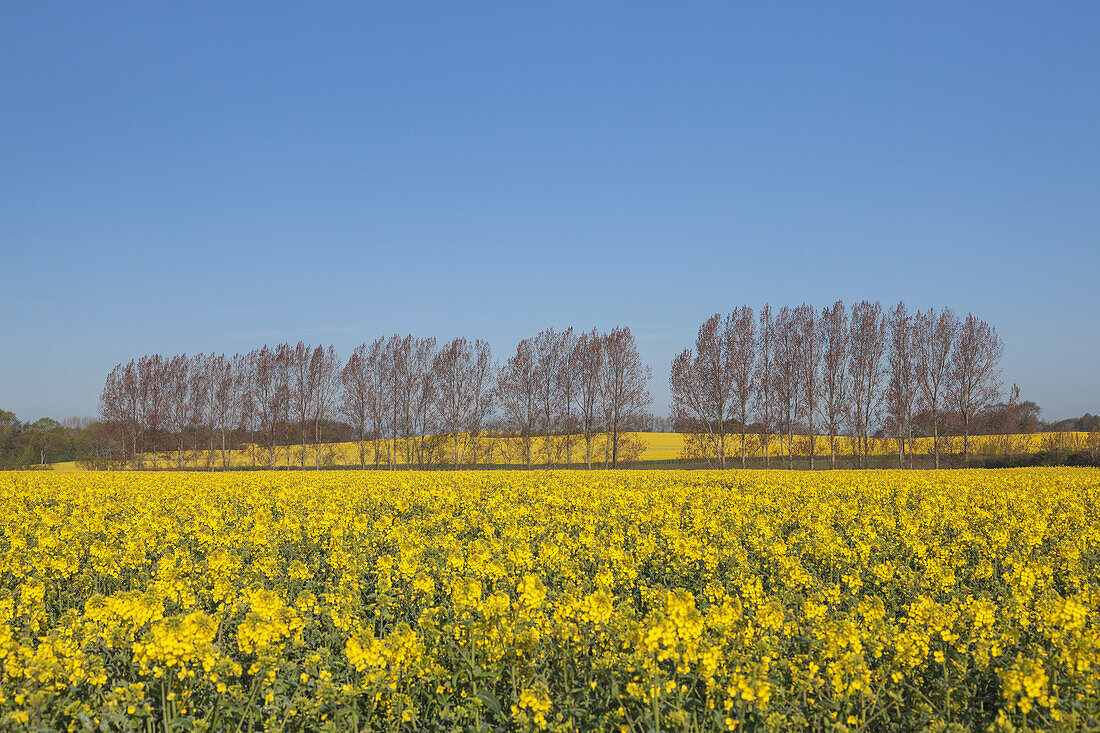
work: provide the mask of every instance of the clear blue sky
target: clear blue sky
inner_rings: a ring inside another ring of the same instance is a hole
[[[113,364],[147,352],[235,352],[282,340],[334,343],[344,356],[359,342],[394,332],[487,338],[502,359],[519,339],[546,327],[631,325],[654,372],[655,408],[666,409],[668,362],[709,314],[736,306],[868,299],[971,310],[996,325],[1006,342],[1004,373],[1052,419],[1100,409],[1100,3],[926,3],[808,4],[471,3],[241,4],[189,3],[5,3],[0,16],[0,406],[26,418],[95,414],[103,377]]]

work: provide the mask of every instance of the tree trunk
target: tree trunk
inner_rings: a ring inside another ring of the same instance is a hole
[[[934,457],[934,464],[936,469],[940,469],[940,458],[937,409],[934,402],[933,403],[932,412]]]
[[[793,470],[793,422],[788,420],[788,464],[789,470]]]
[[[964,441],[964,463],[969,464],[969,446],[968,442],[969,434],[969,413],[965,413],[963,421]]]
[[[744,423],[742,419],[741,446],[741,468],[745,470],[746,464],[746,435]]]
[[[913,443],[912,426],[912,418],[911,414],[908,423],[908,433],[907,440],[908,446],[909,466],[910,470],[913,470],[914,466]]]
[[[548,418],[545,433],[545,447],[547,455],[546,458],[546,468],[551,469],[551,458],[552,454],[551,441],[551,426]],[[549,416],[549,406],[547,409]]]
[[[816,450],[816,436],[814,432],[814,428],[812,414],[812,409],[809,421],[809,466],[811,471],[814,470],[814,462]]]

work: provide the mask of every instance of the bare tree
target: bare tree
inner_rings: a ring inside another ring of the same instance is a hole
[[[710,453],[705,443],[710,442],[712,448],[717,442],[711,425],[704,410],[703,400],[698,388],[700,380],[697,376],[695,359],[691,349],[683,349],[671,362],[669,379],[670,395],[670,413],[675,429],[683,435],[687,452],[687,447],[694,449],[702,442],[702,455],[709,463]]]
[[[774,350],[775,379],[774,386],[776,400],[780,410],[781,427],[785,429],[787,436],[788,467],[793,470],[793,437],[800,390],[800,370],[801,356],[799,352],[799,340],[800,332],[795,320],[795,314],[788,306],[782,306],[775,321]]]
[[[611,448],[610,453],[612,467],[617,467],[621,434],[638,426],[651,402],[648,384],[651,377],[651,369],[642,363],[629,327],[613,328],[604,338],[604,357],[600,380],[602,401]]]
[[[306,460],[306,446],[309,434],[311,415],[312,417],[315,386],[310,370],[313,350],[300,340],[289,353],[290,359],[290,413],[297,424],[300,446],[300,466],[304,469]],[[287,450],[289,455],[289,444]]]
[[[233,446],[241,442],[233,435],[242,433],[246,436],[245,445],[251,445],[251,440],[245,431],[248,424],[249,407],[247,390],[249,382],[248,377],[249,367],[246,354],[235,353],[229,361],[225,398],[228,407],[226,417],[221,426],[222,458],[223,469],[231,466]]]
[[[558,408],[557,423],[562,435],[562,449],[564,456],[564,461],[567,466],[571,464],[577,421],[574,406],[576,400],[579,375],[579,366],[573,359],[578,338],[571,327],[561,334],[559,368],[555,377],[555,388],[558,398]]]
[[[540,416],[539,406],[538,383],[534,345],[530,339],[525,339],[517,345],[516,352],[503,367],[497,381],[497,395],[508,426],[522,439],[523,459],[528,469],[532,466],[532,438]]]
[[[488,342],[479,339],[474,342],[472,356],[470,387],[472,408],[467,428],[471,450],[471,465],[477,467],[479,458],[479,443],[484,423],[491,418],[493,413],[494,377],[497,370],[493,362],[491,348]]]
[[[148,357],[143,356],[136,361],[133,374],[132,395],[134,422],[138,435],[137,443],[141,450],[132,457],[133,465],[138,468],[144,468],[144,454],[152,444],[154,451],[154,466],[156,461],[156,442],[155,431],[150,429],[151,424],[157,426],[163,421],[163,414],[155,414],[152,405],[159,401],[150,399],[151,386],[156,380]]]
[[[361,344],[352,353],[340,373],[341,393],[339,408],[340,414],[348,421],[356,438],[361,468],[366,468],[366,448],[371,422],[371,404],[373,387],[369,358],[369,347],[365,344]]]
[[[731,325],[731,337],[729,346],[731,370],[731,386],[733,403],[737,409],[737,419],[740,425],[741,441],[741,467],[746,468],[746,436],[749,417],[749,408],[755,392],[753,377],[756,358],[756,324],[754,310],[746,305],[734,310],[729,317]]]
[[[551,466],[553,454],[552,441],[557,415],[561,365],[564,358],[563,350],[565,334],[556,333],[552,327],[537,334],[532,342],[540,413],[539,420],[544,441],[547,469]]]
[[[814,308],[805,303],[794,310],[794,331],[796,335],[797,352],[799,359],[799,370],[798,413],[807,420],[807,437],[810,469],[813,470],[816,456],[816,437],[814,419],[819,398],[821,376],[822,342]]]
[[[948,392],[950,401],[959,416],[963,434],[964,460],[969,461],[969,436],[973,417],[995,403],[999,397],[1001,388],[999,362],[1003,354],[1003,343],[992,326],[969,313],[961,324],[952,354],[951,367],[951,379]]]
[[[252,383],[252,397],[254,406],[256,426],[263,435],[263,444],[268,453],[269,466],[274,469],[277,462],[277,452],[280,424],[283,420],[289,395],[289,367],[292,350],[288,344],[280,344],[273,348],[266,346],[251,353],[253,366]]]
[[[212,431],[220,435],[220,448],[222,469],[229,467],[227,448],[226,434],[232,427],[239,393],[240,381],[236,368],[240,358],[237,354],[231,359],[219,355],[211,359],[209,366],[211,389],[211,423]]]
[[[411,440],[406,443],[412,447],[409,464],[414,456],[418,466],[422,469],[436,462],[438,450],[443,444],[438,432],[438,425],[435,420],[438,413],[436,385],[433,364],[436,352],[436,339],[432,337],[415,339],[409,371],[410,380],[409,407]]]
[[[896,432],[899,455],[899,467],[903,467],[907,441],[911,468],[913,459],[912,450],[912,418],[917,386],[913,355],[913,323],[903,302],[900,302],[890,310],[887,320],[889,336],[887,402],[888,412]]]
[[[384,376],[383,391],[386,408],[387,442],[387,458],[390,470],[396,469],[396,453],[399,439],[408,432],[407,387],[409,380],[409,364],[412,354],[412,335],[402,337],[395,334],[386,343],[383,372]]]
[[[277,403],[278,411],[273,428],[273,447],[280,445],[284,446],[285,468],[289,470],[291,463],[291,456],[292,436],[291,432],[292,406],[291,392],[295,362],[295,349],[287,343],[277,345],[275,352],[275,384],[280,398]]]
[[[885,349],[885,324],[880,303],[861,302],[853,305],[850,323],[849,350],[849,376],[852,386],[849,418],[854,440],[857,465],[864,466],[870,453],[870,437],[881,404],[882,360]]]
[[[913,348],[917,384],[920,390],[923,406],[930,414],[930,429],[933,435],[933,447],[935,467],[940,468],[940,408],[943,402],[951,371],[951,355],[959,325],[957,317],[951,309],[946,308],[937,315],[934,309],[916,314]]]
[[[148,357],[144,357],[138,361],[139,378],[141,383],[140,393],[142,408],[142,422],[151,442],[153,463],[153,468],[158,469],[158,459],[159,435],[166,426],[171,424],[172,416],[170,410],[175,406],[171,401],[172,377],[169,361],[158,354]]]
[[[402,410],[403,440],[406,466],[412,468],[416,454],[416,445],[413,439],[417,432],[416,412],[420,387],[420,371],[417,357],[421,339],[411,336],[411,347],[404,361],[404,365],[400,372],[402,379],[400,386],[400,394],[402,402]]]
[[[460,438],[470,423],[474,409],[474,374],[475,366],[473,349],[465,338],[456,338],[443,347],[436,355],[433,366],[438,390],[439,406],[442,427],[450,435],[453,455],[453,468],[458,470],[460,458],[461,442]]]
[[[263,447],[269,451],[268,463],[274,469],[274,421],[277,420],[278,410],[277,400],[279,399],[275,384],[274,351],[265,344],[262,348],[253,350],[247,355],[250,367],[246,394],[248,423],[254,446],[262,443]],[[253,467],[258,462],[253,447]]]
[[[759,325],[758,358],[756,364],[755,380],[757,385],[756,396],[756,406],[761,428],[761,439],[766,465],[770,467],[770,437],[776,409],[774,402],[775,394],[774,385],[776,374],[774,358],[775,326],[770,304],[765,304],[759,314]]]
[[[254,442],[250,431],[252,410],[250,390],[250,379],[251,367],[247,353],[243,354],[237,353],[233,355],[231,368],[233,381],[230,403],[230,417],[227,421],[226,426],[230,438],[229,455],[223,455],[223,466],[228,467],[232,461],[232,444],[240,444],[241,440],[233,438],[234,434],[243,437],[243,441],[253,455],[254,466]]]
[[[674,422],[682,426],[681,431],[691,431],[697,426],[702,428],[703,439],[710,447],[703,455],[708,459],[712,450],[719,468],[724,468],[727,453],[725,439],[728,428],[729,410],[733,401],[734,371],[733,345],[735,324],[732,315],[723,319],[717,312],[699,327],[694,353],[687,348],[673,360],[670,372],[671,411]]]
[[[321,463],[322,427],[331,420],[336,409],[340,385],[340,361],[334,347],[331,345],[326,348],[318,346],[314,349],[310,363],[310,380],[313,385],[313,396],[312,407],[313,443],[316,469],[320,470]]]
[[[116,426],[123,436],[126,448],[135,460],[139,455],[139,440],[142,432],[138,369],[135,361],[131,360],[128,364],[117,364],[108,375],[100,399],[99,412],[105,423]]]
[[[831,306],[823,309],[818,326],[820,339],[822,346],[822,370],[821,374],[822,392],[822,416],[828,433],[830,450],[830,467],[835,469],[836,453],[836,441],[846,409],[848,396],[847,367],[847,352],[849,334],[847,310],[842,300],[838,300]]]
[[[256,381],[259,350],[252,350],[236,359],[234,368],[239,385],[237,408],[238,412],[237,424],[245,435],[253,469],[258,466],[257,449],[258,440],[257,425],[258,415]]]
[[[129,365],[117,364],[108,374],[99,400],[99,415],[104,423],[122,433],[126,448],[131,448],[136,455],[136,430],[131,429],[127,408],[128,391],[126,387],[126,371],[133,368],[133,362]]]
[[[583,333],[579,336],[573,348],[570,360],[576,367],[576,385],[579,425],[585,445],[586,468],[591,469],[593,439],[600,430],[600,378],[603,370],[604,352],[602,343],[603,338],[594,328],[591,332]]]
[[[176,468],[183,468],[186,431],[190,421],[189,400],[189,376],[191,364],[186,354],[173,356],[166,364],[167,421],[166,426],[167,430],[174,435],[176,442]]]
[[[372,426],[371,430],[374,464],[375,470],[379,469],[381,460],[381,445],[386,439],[386,429],[388,410],[388,405],[386,388],[388,383],[388,370],[393,363],[388,348],[388,341],[384,338],[376,338],[370,345],[365,354],[367,378],[370,390],[369,409]]]
[[[210,406],[211,400],[210,387],[211,383],[210,363],[214,356],[201,353],[191,358],[188,375],[187,400],[187,417],[185,430],[192,435],[193,440],[192,465],[197,467],[199,459],[203,453],[203,443],[210,437]],[[211,467],[210,453],[208,453],[207,468]],[[212,451],[212,445],[208,446]]]

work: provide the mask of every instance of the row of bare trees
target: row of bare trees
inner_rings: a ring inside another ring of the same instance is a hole
[[[698,453],[724,467],[730,455],[728,436],[739,433],[741,466],[745,465],[748,432],[758,434],[766,463],[770,463],[769,447],[773,436],[785,441],[788,465],[793,467],[795,434],[806,435],[810,468],[814,468],[818,428],[827,440],[831,467],[836,465],[839,436],[847,436],[857,465],[866,465],[873,436],[884,432],[897,439],[899,464],[913,463],[913,436],[922,431],[932,436],[936,468],[940,466],[941,436],[947,415],[953,418],[963,438],[963,457],[968,459],[972,420],[998,400],[1001,390],[999,363],[1004,347],[994,328],[971,313],[961,320],[950,308],[910,313],[902,301],[885,313],[878,302],[861,301],[848,308],[840,300],[818,312],[808,304],[774,310],[767,304],[757,313],[743,305],[724,317],[717,313],[700,326],[694,349],[686,349],[673,359],[670,372],[671,418]],[[1013,400],[1018,401],[1018,390],[1013,386]]]
[[[187,459],[203,453],[210,468],[220,455],[222,466],[229,466],[229,450],[234,436],[244,433],[268,450],[267,458],[273,466],[277,458],[276,445],[283,444],[289,461],[289,443],[320,444],[323,429],[330,423],[339,394],[341,365],[333,348],[301,344],[264,347],[242,355],[146,356],[117,366],[108,374],[100,402],[101,418],[124,435],[131,457],[150,452],[154,469],[159,467],[161,451],[174,452],[176,465],[181,468]],[[304,465],[306,451],[300,453]]]
[[[403,460],[407,465],[428,466],[442,461],[445,438],[450,438],[452,464],[457,468],[462,462],[477,463],[479,459],[479,443],[476,439],[491,416],[493,403],[494,368],[490,346],[485,341],[457,338],[438,349],[436,339],[395,335],[356,347],[341,372],[340,415],[351,428],[356,443],[361,467],[366,467],[368,453],[372,454],[375,468],[383,464],[392,469],[399,463],[399,451],[404,451]]]
[[[571,462],[575,441],[584,442],[584,463],[590,469],[594,458],[599,461],[597,438],[602,438],[603,465],[618,466],[621,460],[635,457],[639,452],[626,435],[639,427],[651,402],[648,386],[652,370],[643,364],[630,329],[624,326],[603,334],[594,330],[576,335],[571,328],[559,333],[549,329],[519,343],[515,352],[501,368],[497,388],[500,410],[505,422],[522,440],[522,459],[529,468],[534,462],[534,440],[541,435],[547,465]]]
[[[519,462],[531,468],[536,458],[536,441],[541,442],[547,465],[572,463],[576,442],[583,441],[585,464],[615,465],[639,452],[626,433],[639,428],[648,408],[650,369],[642,363],[629,327],[575,334],[571,328],[559,333],[551,328],[521,342],[503,366],[494,363],[488,342],[457,338],[439,348],[435,339],[395,335],[359,345],[343,363],[332,346],[278,344],[235,355],[147,356],[117,366],[108,374],[99,407],[104,422],[124,437],[127,454],[138,461],[146,453],[158,469],[162,455],[173,457],[176,466],[230,467],[233,445],[247,444],[253,465],[291,466],[293,445],[300,446],[297,462],[304,469],[309,454],[319,469],[330,445],[343,439],[357,443],[359,466],[436,465],[475,465],[489,458],[484,437],[488,432],[515,437],[521,447]]]

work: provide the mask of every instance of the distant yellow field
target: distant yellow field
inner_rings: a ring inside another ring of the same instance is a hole
[[[1025,454],[1054,449],[1083,450],[1100,441],[1100,435],[1078,432],[997,436],[974,436],[970,438],[970,451],[977,455]],[[447,465],[453,461],[453,443],[447,435],[407,441],[366,443],[363,461],[370,466],[377,464],[388,465],[391,454],[396,465]],[[620,460],[651,462],[701,457],[698,452],[685,451],[685,437],[678,433],[629,433],[622,437]],[[524,465],[522,439],[485,434],[478,439],[477,462],[482,465]],[[552,436],[550,444],[553,466],[585,464],[585,446],[581,436]],[[353,466],[361,463],[359,443],[322,444],[320,460],[322,466]],[[229,452],[229,466],[234,467],[269,466],[273,462],[266,448],[250,446]],[[276,448],[275,464],[280,467],[303,465],[303,449],[299,444]],[[149,452],[143,456],[143,467],[177,466],[181,461],[176,453],[164,450],[155,457]],[[875,456],[898,455],[897,440],[885,438],[871,438],[870,452]],[[785,458],[788,453],[787,439],[773,435],[768,442],[767,456]],[[540,437],[532,439],[532,465],[545,465],[547,461],[546,440]],[[756,458],[765,456],[761,435],[747,435],[745,450],[748,457]],[[182,456],[183,467],[207,467],[207,452],[191,451]],[[602,435],[593,440],[592,465],[603,465],[606,453],[606,438]],[[941,437],[944,453],[963,453],[962,437]],[[804,436],[794,436],[793,451],[796,457],[809,456],[810,440]],[[932,438],[915,438],[912,450],[918,455],[932,455]],[[835,447],[838,457],[853,455],[853,440],[838,436]],[[726,450],[730,458],[739,458],[741,453],[740,435],[727,436]],[[828,437],[818,436],[814,442],[814,455],[820,457],[830,454]],[[312,446],[305,446],[304,466],[317,465],[317,456]],[[55,471],[82,471],[77,462],[54,463]],[[472,450],[467,439],[462,447],[460,463],[471,463]],[[214,458],[215,465],[222,465],[221,453],[216,451]]]

